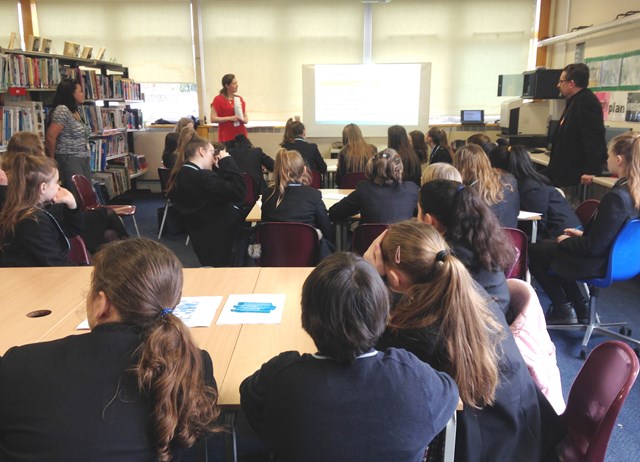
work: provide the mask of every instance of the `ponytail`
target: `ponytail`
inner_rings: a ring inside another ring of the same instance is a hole
[[[307,185],[310,183],[310,174],[307,170],[303,159],[298,151],[290,151],[282,147],[278,152],[276,156],[273,174],[275,179],[272,184],[273,190],[267,200],[277,193],[277,198],[276,207],[279,206],[285,194],[288,184],[294,182],[300,182]]]
[[[628,188],[633,201],[634,207],[638,210],[640,207],[640,133],[636,132],[628,132],[617,136],[610,141],[608,149],[616,155],[623,157],[627,168],[626,174],[628,181]]]
[[[168,191],[172,191],[177,183],[177,176],[183,165],[193,157],[196,153],[197,148],[206,146],[209,142],[209,141],[199,136],[193,128],[187,126],[181,130],[178,141],[178,146],[176,150],[176,161],[171,171],[167,187]]]
[[[494,403],[495,391],[499,381],[498,358],[498,344],[503,335],[501,325],[494,319],[487,306],[488,301],[477,291],[474,281],[462,263],[451,254],[445,242],[435,229],[429,225],[406,221],[391,226],[382,243],[382,251],[385,264],[397,268],[412,277],[414,283],[393,311],[389,323],[390,330],[419,329],[431,328],[436,330],[437,342],[442,345],[446,354],[443,369],[452,376],[457,383],[462,401],[469,406],[479,408]]]

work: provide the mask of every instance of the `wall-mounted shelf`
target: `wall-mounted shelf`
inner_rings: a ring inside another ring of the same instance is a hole
[[[538,42],[538,47],[544,47],[569,41],[582,37],[623,27],[640,21],[640,13],[639,13],[629,16],[605,23],[588,27],[575,31],[542,40]]]

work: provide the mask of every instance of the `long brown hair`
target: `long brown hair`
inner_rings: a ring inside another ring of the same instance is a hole
[[[399,125],[395,125],[388,128],[388,147],[395,150],[399,155],[402,160],[404,170],[403,179],[406,180],[408,176],[419,175],[421,172],[421,167],[419,158],[409,144],[409,139],[405,128]]]
[[[18,155],[25,155],[44,156],[45,154],[44,147],[41,140],[35,133],[23,131],[15,133],[11,138],[7,146],[7,150],[1,157],[1,167],[9,176],[13,163],[14,157]]]
[[[6,201],[0,213],[0,237],[5,237],[14,232],[16,225],[23,220],[34,215],[40,202],[40,187],[42,183],[47,183],[53,179],[57,170],[56,162],[51,158],[44,156],[19,155],[14,157],[8,184]]]
[[[467,144],[454,153],[453,164],[461,174],[464,185],[474,187],[480,194],[489,206],[499,203],[504,199],[504,186],[501,180],[501,174],[492,168],[488,157],[480,145],[472,144]]]
[[[493,403],[499,379],[499,343],[503,334],[501,326],[492,315],[487,306],[487,300],[476,290],[472,278],[462,263],[452,255],[445,241],[433,226],[413,221],[406,221],[391,225],[382,243],[381,248],[384,262],[387,267],[397,268],[413,278],[413,284],[405,295],[403,300],[393,310],[389,324],[390,330],[417,329],[432,327],[438,331],[439,341],[444,345],[448,362],[444,370],[456,380],[462,401],[469,406],[479,408]]]
[[[307,175],[303,158],[298,151],[281,148],[278,152],[276,156],[273,173],[274,178],[273,183],[273,191],[267,200],[277,193],[276,207],[279,206],[284,197],[287,186],[291,183],[309,183],[309,179],[304,177]]]
[[[295,137],[292,132],[292,125],[295,121],[294,118],[289,118],[286,122],[283,134],[283,139],[281,143],[280,144],[281,147],[288,143],[292,143],[295,141]]]
[[[346,172],[360,172],[364,171],[368,160],[372,158],[374,151],[371,146],[364,139],[360,128],[355,124],[348,124],[343,128],[342,135],[343,151],[346,168]]]
[[[435,145],[440,146],[446,149],[453,158],[453,153],[449,143],[448,138],[446,134],[446,131],[438,127],[432,127],[427,131],[427,136],[431,138],[432,141]]]
[[[180,300],[183,283],[182,265],[174,253],[159,243],[146,239],[121,240],[104,245],[95,255],[89,297],[95,297],[101,290],[117,310],[123,323],[139,326],[142,330],[142,342],[133,355],[137,363],[132,369],[141,391],[151,397],[153,408],[150,425],[160,462],[171,460],[171,448],[192,446],[202,434],[218,430],[215,421],[219,413],[216,390],[205,383],[203,357],[185,324],[171,313],[161,315],[162,309],[174,309]]]
[[[385,149],[372,157],[368,162],[365,169],[365,173],[368,179],[378,185],[390,185],[396,183],[402,183],[403,171],[403,164],[397,152],[392,149]]]
[[[636,209],[640,209],[640,133],[636,132],[629,132],[617,136],[610,141],[609,146],[609,150],[615,154],[622,156],[625,160],[627,168],[625,175],[628,179],[628,188]]]
[[[225,148],[221,143],[211,143],[207,140],[199,136],[193,128],[185,127],[180,132],[178,143],[178,147],[176,151],[176,160],[169,177],[168,186],[167,185],[168,191],[172,191],[177,183],[177,176],[184,164],[195,156],[199,147],[206,148],[209,144],[213,144],[215,150],[218,151]]]

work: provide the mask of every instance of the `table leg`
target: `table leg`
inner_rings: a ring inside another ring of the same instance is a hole
[[[225,435],[225,460],[228,462],[237,462],[237,451],[236,428],[236,411],[228,411],[225,415],[225,427],[229,430]]]
[[[531,221],[532,225],[532,228],[531,243],[536,243],[537,239],[537,226],[538,228],[537,220],[533,220]]]

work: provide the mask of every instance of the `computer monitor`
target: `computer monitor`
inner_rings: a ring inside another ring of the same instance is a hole
[[[484,124],[484,110],[461,110],[460,113],[461,124]]]
[[[605,129],[605,139],[607,146],[611,140],[615,137],[619,135],[627,132],[633,130],[629,127],[612,127],[606,126]]]

